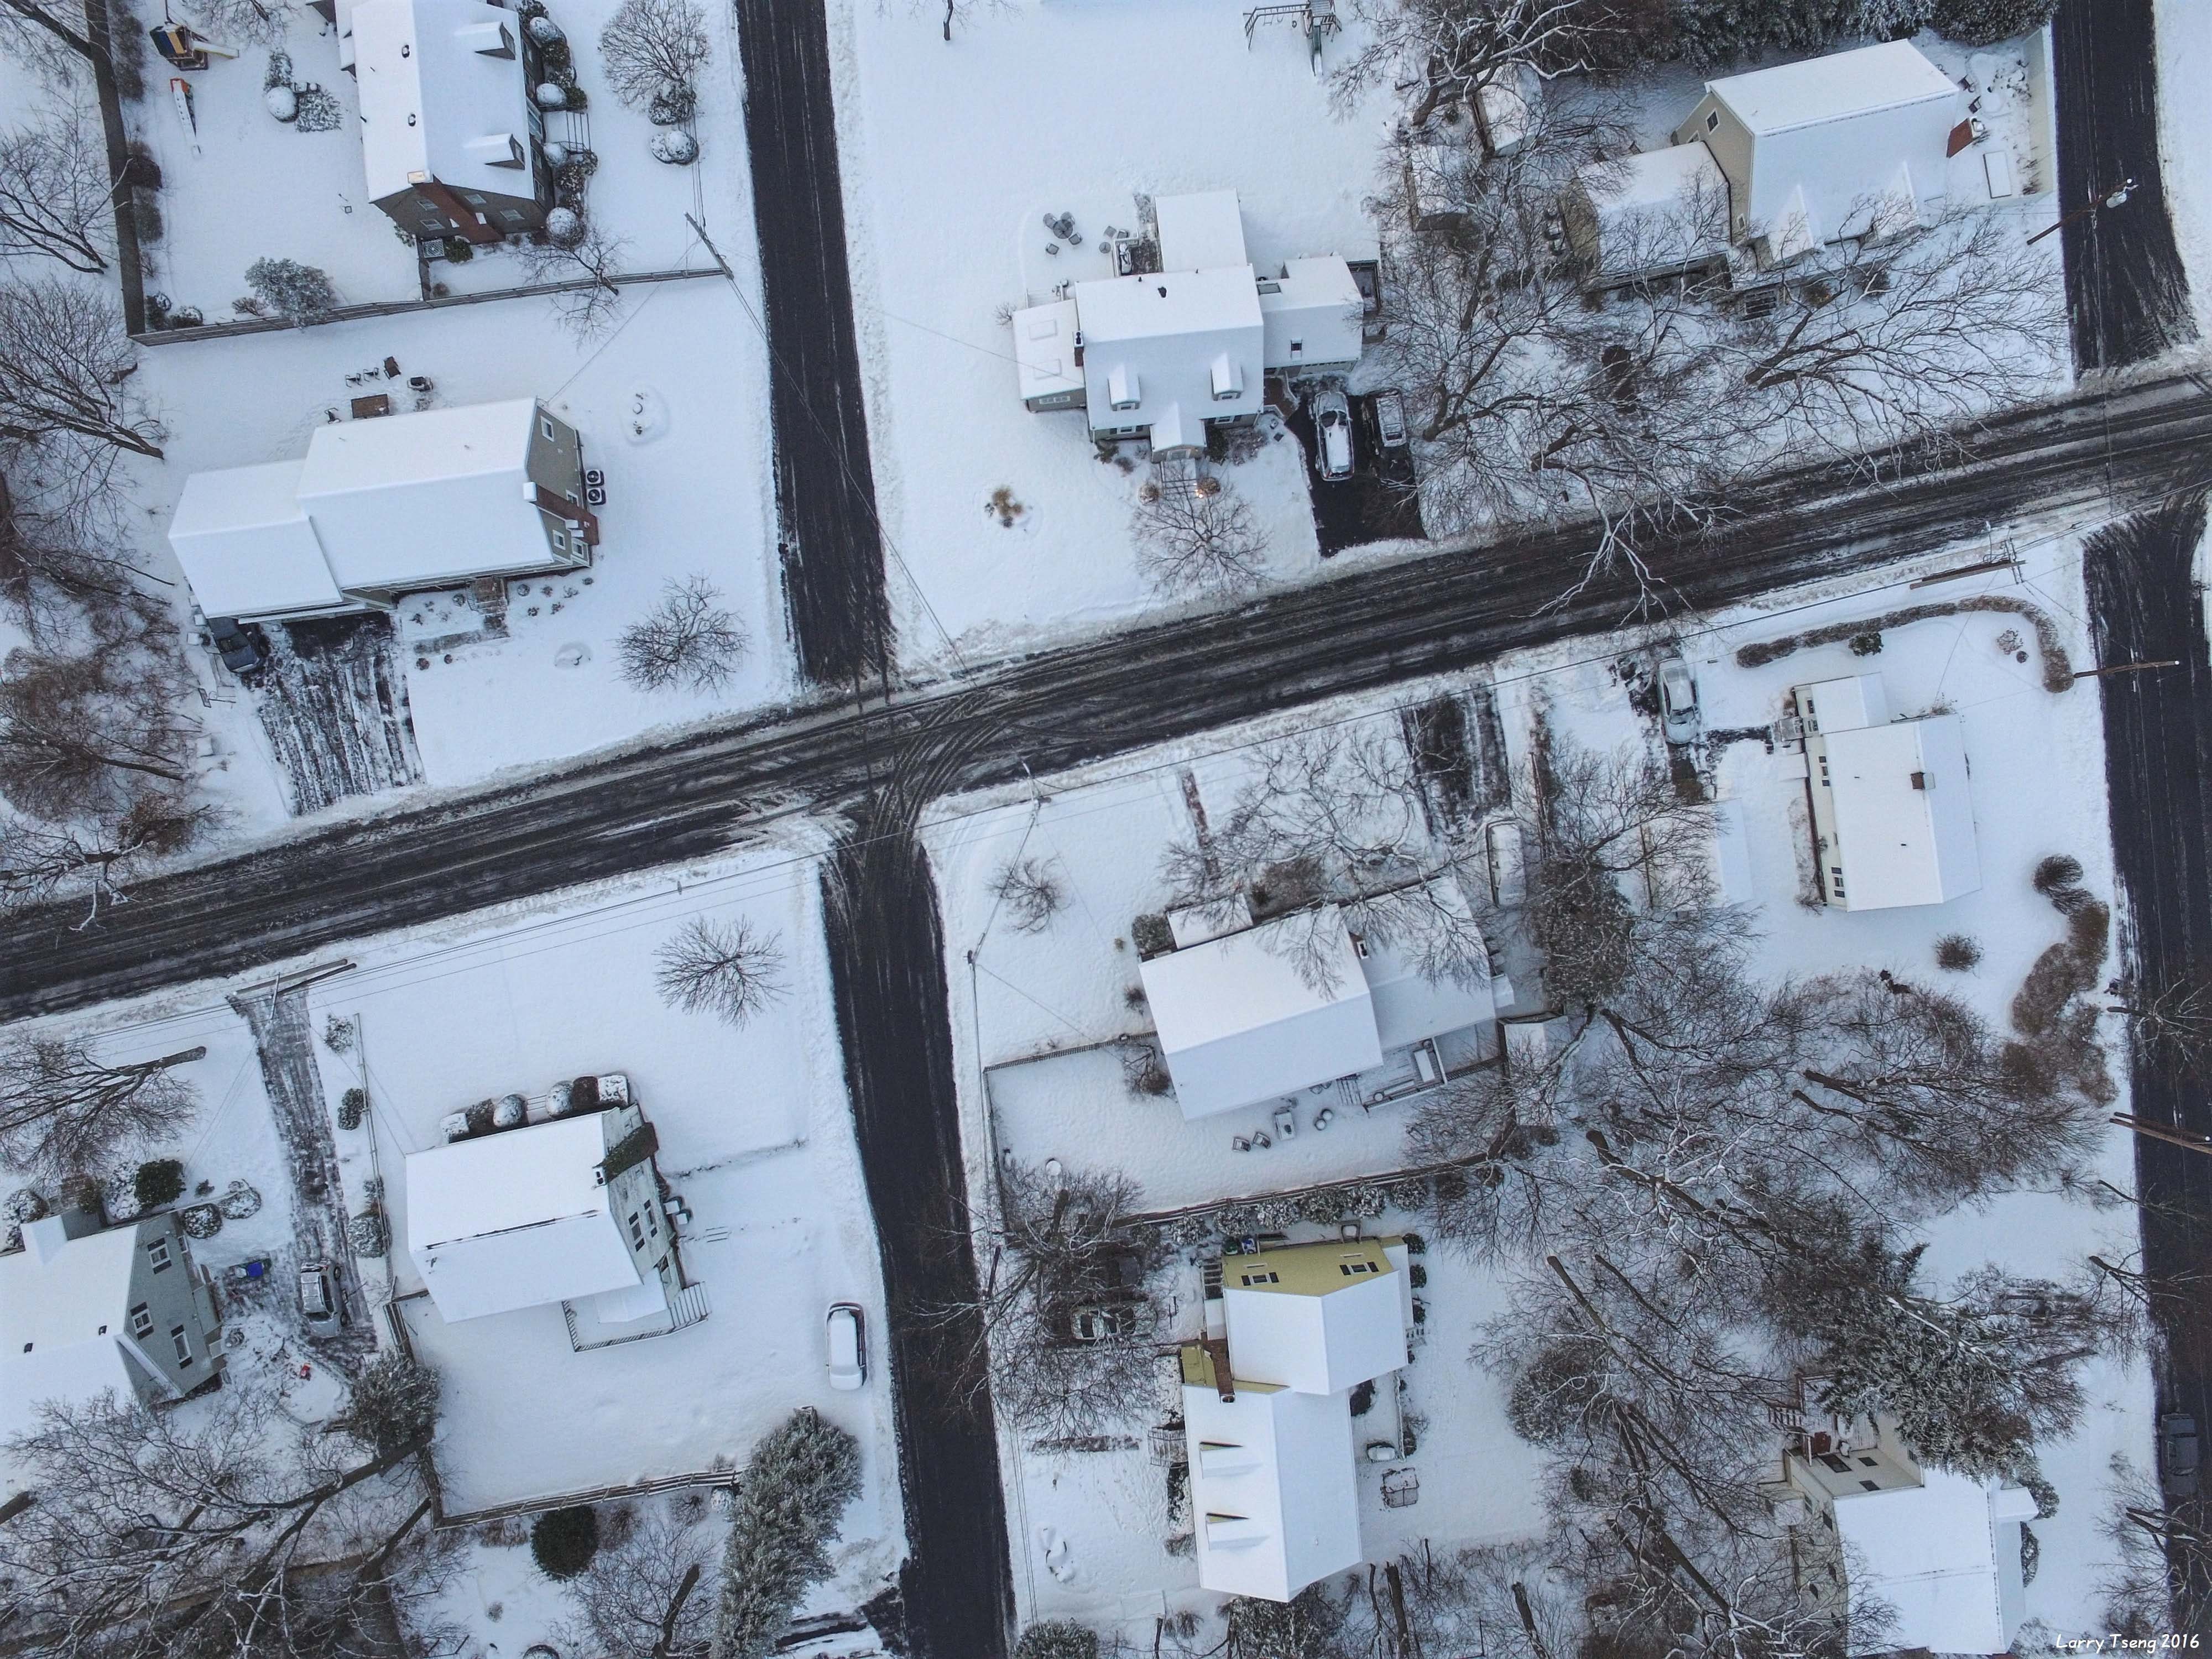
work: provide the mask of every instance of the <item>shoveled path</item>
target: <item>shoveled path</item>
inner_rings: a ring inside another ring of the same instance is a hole
[[[950,726],[964,733],[959,763],[944,775],[946,792],[1000,785],[1336,696],[1474,666],[1513,649],[1606,631],[1621,622],[1632,597],[1620,580],[1594,583],[1571,602],[1556,605],[1590,539],[1578,524],[1483,548],[1350,570],[1340,580],[1283,591],[1239,606],[1087,639],[944,684],[723,723],[538,779],[312,832],[140,884],[100,929],[72,933],[71,908],[31,908],[0,921],[0,1020],[61,1010],[252,969],[337,944],[569,886],[712,855],[778,816],[836,808],[864,798],[891,757]],[[2096,519],[2212,477],[2212,398],[2183,378],[2033,410],[1998,422],[1981,440],[1982,460],[1876,488],[1845,468],[1777,479],[1720,535],[1654,551],[1676,605],[1712,609],[1808,580],[1856,574],[2035,515]]]

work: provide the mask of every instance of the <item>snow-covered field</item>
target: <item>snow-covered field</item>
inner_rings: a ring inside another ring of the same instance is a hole
[[[2212,114],[2202,91],[2212,72],[2212,9],[2195,0],[2160,0],[2155,9],[2160,125],[2160,169],[2166,199],[2181,255],[2190,275],[2192,301],[2201,335],[2212,338]]]
[[[1769,726],[1791,684],[1859,672],[1881,672],[1898,714],[1953,708],[1964,726],[1983,877],[1981,890],[1941,906],[1852,914],[1800,905],[1804,783],[1759,740],[1732,741],[1715,763],[1721,814],[1744,858],[1727,860],[1735,899],[1754,907],[1759,969],[1773,976],[1876,966],[1961,995],[2001,1029],[2022,974],[2064,925],[2027,879],[2037,860],[2057,851],[2080,858],[2091,890],[2112,893],[2099,704],[2091,681],[2057,696],[2041,689],[2031,631],[2017,616],[1972,613],[1893,629],[1880,655],[1860,659],[1841,644],[1813,647],[1756,670],[1735,664],[1743,644],[1920,603],[1986,593],[2026,601],[2050,615],[2077,665],[2088,656],[2077,534],[2046,526],[2016,532],[2023,572],[1909,590],[1909,577],[1990,556],[1987,546],[1955,549],[1875,591],[1808,590],[1697,623],[1681,636],[1709,730]],[[1210,1158],[1177,1136],[1230,1132],[1176,1122],[1173,1106],[1122,1089],[1115,1048],[1054,1054],[1024,1070],[1068,1086],[1019,1090],[1009,1112],[1004,1061],[1101,1042],[1146,1028],[1127,939],[1131,917],[1161,902],[1160,851],[1190,829],[1180,774],[1189,767],[1212,815],[1224,810],[1248,745],[1289,726],[1280,720],[1229,731],[995,797],[940,803],[927,830],[945,908],[972,1181],[982,1176],[994,1130],[1024,1158],[1130,1170],[1162,1206],[1258,1189],[1238,1178],[1263,1164],[1310,1182],[1340,1172],[1311,1158],[1345,1157],[1344,1173],[1391,1167],[1396,1125],[1360,1125],[1340,1143],[1301,1132],[1292,1147]],[[1006,1439],[1012,1539],[1025,1615],[1148,1622],[1164,1607],[1207,1606],[1189,1559],[1170,1555],[1166,1478],[1144,1447],[1091,1454],[1042,1453]],[[1364,1486],[1362,1528],[1371,1556],[1424,1537],[1441,1544],[1494,1540],[1528,1529],[1539,1519],[1538,1455],[1511,1432],[1495,1383],[1464,1359],[1474,1328],[1502,1307],[1502,1281],[1450,1256],[1430,1253],[1430,1338],[1407,1376],[1409,1405],[1431,1422],[1418,1456],[1420,1503],[1392,1511]],[[2063,1503],[2057,1517],[2036,1525],[2045,1549],[2027,1611],[2062,1632],[2095,1627],[2107,1464],[2116,1451],[2147,1465],[2152,1434],[2152,1382],[2141,1364],[2097,1361],[2084,1381],[2091,1404],[2074,1437],[2044,1451]],[[1492,680],[1516,766],[1536,708],[1584,746],[1656,750],[1656,726],[1633,710],[1612,664],[1632,641],[1583,641],[1499,662]],[[2021,1273],[2064,1274],[2094,1249],[2130,1249],[2131,1212],[2097,1212],[2048,1194],[2019,1193],[1944,1218],[1929,1231],[1930,1267],[1950,1276],[1993,1259]],[[1014,929],[989,887],[1014,857],[1046,860],[1069,901],[1044,932]],[[1378,720],[1437,688],[1407,684],[1382,697],[1304,713],[1297,724]],[[1976,939],[1985,955],[1972,974],[1938,974],[1933,942],[1954,931]],[[2094,1173],[2125,1189],[2133,1179],[2129,1137],[2112,1129]],[[2028,664],[1996,647],[2008,627],[2028,635]],[[1195,1294],[1179,1297],[1178,1328],[1191,1319]],[[1395,1213],[1376,1229],[1419,1224]]]

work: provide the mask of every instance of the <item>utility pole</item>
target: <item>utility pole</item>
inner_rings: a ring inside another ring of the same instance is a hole
[[[2061,229],[2069,223],[2087,214],[2094,214],[2104,208],[2116,208],[2125,204],[2137,182],[2131,177],[2124,180],[2118,187],[2064,215],[2050,227],[2027,238],[2026,245],[2031,246]]]
[[[2202,1136],[2148,1122],[2132,1115],[2117,1113],[2111,1115],[2110,1121],[2145,1137],[2172,1144],[2190,1151],[2212,1155],[2212,1136]]]
[[[2076,672],[2072,678],[2076,681],[2089,678],[2107,678],[2127,673],[2183,666],[2180,659],[2137,661]]]

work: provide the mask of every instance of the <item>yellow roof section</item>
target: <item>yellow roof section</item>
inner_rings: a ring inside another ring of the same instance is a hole
[[[1392,1239],[1363,1237],[1356,1240],[1330,1240],[1279,1247],[1223,1259],[1224,1288],[1313,1296],[1325,1295],[1395,1270],[1384,1249]]]

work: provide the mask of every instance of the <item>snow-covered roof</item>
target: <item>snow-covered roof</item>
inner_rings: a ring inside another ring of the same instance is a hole
[[[1286,1602],[1316,1580],[1356,1565],[1364,1558],[1359,1532],[1357,1470],[1348,1398],[1343,1395],[1320,1396],[1239,1383],[1232,1401],[1223,1401],[1208,1376],[1187,1380],[1204,1370],[1203,1350],[1186,1358],[1183,1411],[1199,1582],[1206,1589]]]
[[[1979,888],[1979,874],[1972,806],[1960,722],[1954,714],[1821,733],[1814,741],[1825,746],[1826,776],[1813,782],[1831,793],[1836,836],[1826,856],[1844,867],[1848,908],[1858,909],[1940,902]]]
[[[1590,209],[1599,244],[1595,256],[1601,272],[1624,274],[1683,266],[1727,252],[1729,183],[1705,143],[1693,141],[1583,167],[1576,175],[1579,192]]]
[[[1113,278],[1075,284],[1070,291],[1079,308],[1087,350],[1122,340],[1153,338],[1260,326],[1261,311],[1255,281],[1249,264],[1212,269]]]
[[[636,1287],[641,1279],[610,1206],[600,1168],[625,1111],[619,1108],[474,1138],[409,1155],[405,1162],[409,1253],[444,1319],[455,1321]]]
[[[1849,119],[1872,112],[1919,103],[1942,102],[1948,110],[1959,90],[1954,82],[1909,41],[1893,41],[1712,80],[1706,86],[1753,134],[1760,136]]]
[[[1885,684],[1879,674],[1864,674],[1793,686],[1791,696],[1808,730],[1826,732],[1836,732],[1884,723],[1889,719]]]
[[[487,573],[545,565],[551,557],[526,466],[538,405],[529,398],[331,424],[316,428],[299,478],[299,501],[315,526],[338,585],[348,589],[393,587],[447,577],[458,568]]]
[[[1017,312],[1012,319],[1021,395],[1024,400],[1080,392],[1085,386],[1082,373],[1076,364],[1077,305],[1072,301],[1060,301]]]
[[[1408,1363],[1406,1328],[1410,1314],[1401,1246],[1389,1247],[1376,1238],[1292,1245],[1223,1260],[1222,1298],[1232,1376],[1308,1394],[1334,1394],[1378,1377]]]
[[[35,1426],[38,1405],[49,1400],[86,1401],[108,1389],[126,1404],[135,1397],[136,1382],[125,1348],[125,1320],[140,1233],[135,1224],[64,1238],[58,1216],[26,1228],[27,1248],[0,1257],[0,1441]]]
[[[1379,1065],[1382,1051],[1367,981],[1340,912],[1332,907],[1321,917],[1293,916],[1147,960],[1139,971],[1178,1101],[1187,1119],[1247,1105]],[[1318,957],[1317,986],[1302,976],[1295,957],[1310,931]]]
[[[527,196],[532,192],[529,91],[520,52],[519,15],[482,0],[360,0],[351,9],[355,72],[358,85],[365,170],[370,198],[381,199],[431,179],[454,189]]]
[[[1169,271],[1194,271],[1249,264],[1237,196],[1232,189],[1158,197],[1154,204],[1162,268]]]
[[[1363,297],[1345,259],[1329,254],[1287,261],[1279,277],[1257,279],[1258,304],[1264,325],[1262,360],[1268,368],[1355,362],[1363,349]]]
[[[197,601],[208,617],[223,617],[307,611],[344,603],[319,540],[296,493],[304,461],[289,460],[194,474],[188,478],[169,529],[169,538]]]
[[[1876,1642],[1852,1645],[1854,1654],[1918,1648],[1947,1654],[1997,1654],[2008,1650],[2020,1621],[2021,1575],[2019,1522],[2034,1510],[2033,1500],[2017,1488],[1989,1489],[1978,1480],[1936,1468],[1923,1469],[1923,1485],[1891,1491],[1842,1495],[1834,1500],[1833,1512],[1855,1596],[1872,1596],[1888,1605],[1895,1621]]]
[[[1432,981],[1422,974],[1418,960],[1405,950],[1370,939],[1360,965],[1369,987],[1380,1045],[1385,1049],[1403,1048],[1436,1036],[1490,1022],[1495,1018],[1496,1004],[1492,983],[1487,977],[1468,981],[1448,978]]]

